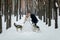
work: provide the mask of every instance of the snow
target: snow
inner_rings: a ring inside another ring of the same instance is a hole
[[[59,26],[60,22],[60,16],[57,18],[59,18],[58,21],[59,25],[58,23],[59,28],[57,29],[53,28],[55,27],[54,23],[55,23],[53,19],[51,20],[52,26],[48,27],[48,25],[47,25],[42,21],[38,18],[39,20],[40,21],[36,24],[40,27],[40,31],[38,32],[34,32],[32,31],[32,27],[31,23],[27,21],[25,24],[23,24],[24,20],[24,15],[21,20],[17,21],[16,20],[16,16],[15,18],[13,14],[12,16],[12,27],[7,30],[6,29],[6,23],[4,21],[4,16],[2,17],[3,21],[2,19],[3,29],[2,28],[3,31],[1,35],[0,33],[0,40],[60,40],[60,24]],[[14,24],[14,22],[17,24],[23,25],[23,31],[20,31],[20,29],[17,33],[16,29],[13,24]]]
[[[57,8],[58,6],[57,2],[56,1],[55,4]]]

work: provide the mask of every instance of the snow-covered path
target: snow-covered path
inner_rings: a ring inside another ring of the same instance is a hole
[[[59,24],[58,23],[59,27],[58,29],[56,29],[54,27],[54,20],[52,20],[52,25],[53,26],[49,27],[46,25],[44,25],[46,24],[42,22],[44,21],[39,20],[38,24],[37,24],[40,28],[40,32],[33,32],[32,29],[32,25],[28,22],[24,24],[24,25],[23,24],[24,18],[23,18],[17,22],[16,21],[15,17],[12,15],[12,27],[7,30],[4,28],[6,28],[6,24],[5,26],[6,22],[5,24],[3,19],[2,23],[3,21],[3,30],[2,28],[3,32],[4,33],[0,34],[0,40],[60,40],[60,25],[59,26],[60,23],[58,21]],[[14,22],[18,24],[22,24],[24,27],[23,30],[24,31],[18,31],[17,33],[16,29],[13,24]],[[59,18],[58,16],[59,19],[57,20],[60,21],[60,16]],[[1,18],[4,19],[4,18],[5,17]]]

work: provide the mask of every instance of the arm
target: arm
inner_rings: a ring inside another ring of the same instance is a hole
[[[27,16],[25,16],[24,23],[27,21]]]

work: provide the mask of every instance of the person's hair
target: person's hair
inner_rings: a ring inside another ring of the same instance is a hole
[[[27,13],[32,13],[29,11],[27,11]]]

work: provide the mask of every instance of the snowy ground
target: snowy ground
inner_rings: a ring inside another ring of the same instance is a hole
[[[51,20],[52,24],[52,26],[48,27],[49,26],[45,25],[46,24],[42,22],[44,21],[39,20],[38,24],[37,24],[40,28],[40,32],[33,32],[32,30],[32,26],[28,21],[23,25],[23,24],[24,18],[23,16],[22,19],[17,22],[14,16],[12,14],[12,27],[7,30],[6,29],[6,23],[4,23],[4,16],[2,17],[3,21],[2,20],[3,24],[2,22],[3,26],[3,30],[2,28],[3,32],[4,33],[0,34],[0,40],[60,40],[60,24],[59,26],[60,22],[60,17],[58,17],[59,19],[58,18],[59,23],[58,21],[59,25],[58,23],[59,28],[57,29],[54,28],[54,22],[55,24],[54,20]],[[17,33],[16,29],[13,24],[14,22],[18,24],[20,24],[24,26],[23,27],[23,31],[20,31],[20,29]]]

